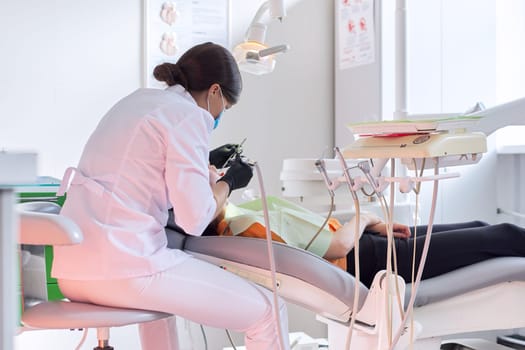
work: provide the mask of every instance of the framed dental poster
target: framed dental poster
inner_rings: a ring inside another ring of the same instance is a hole
[[[230,47],[230,33],[231,29],[230,20],[230,0],[176,0],[172,1],[160,0],[143,0],[143,71],[142,86],[147,87],[154,87],[161,88],[165,86],[155,80],[152,74],[155,67],[159,64],[166,62],[175,63],[184,52],[196,44],[210,41],[228,48]]]
[[[374,63],[375,59],[375,36],[374,13],[374,0],[338,0],[336,3],[336,13],[337,41],[339,64],[341,70],[367,64]]]

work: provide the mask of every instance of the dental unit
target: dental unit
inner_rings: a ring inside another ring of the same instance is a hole
[[[496,258],[455,270],[440,276],[421,281],[419,271],[412,284],[395,275],[395,265],[377,273],[370,289],[361,283],[358,276],[353,276],[320,257],[301,249],[275,242],[271,244],[271,256],[267,241],[253,238],[224,236],[186,236],[172,229],[167,229],[169,246],[182,249],[196,257],[214,264],[276,292],[283,299],[317,313],[317,319],[327,325],[329,349],[374,349],[378,350],[403,349],[438,350],[446,337],[460,333],[525,327],[523,296],[525,292],[525,258],[508,257]],[[494,124],[503,119],[507,124],[524,123],[520,113],[514,113],[515,118],[496,118],[506,106],[501,106],[493,110],[486,110],[483,118],[458,118],[443,121],[389,122],[350,126],[354,132],[366,135],[344,148],[335,150],[337,156],[333,159],[305,160],[305,176],[285,161],[282,174],[284,195],[319,196],[320,191],[333,197],[343,197],[346,210],[350,204],[356,216],[362,208],[380,203],[385,222],[393,220],[398,207],[394,197],[396,192],[406,193],[418,188],[420,183],[429,182],[434,184],[433,202],[435,202],[438,182],[459,176],[447,171],[440,174],[440,168],[480,162],[486,149],[486,138],[483,133],[466,131],[473,124],[490,125],[490,129],[498,129]],[[412,177],[399,169],[396,158],[402,166],[417,171]],[[515,109],[523,110],[525,99],[510,103]],[[423,168],[433,170],[432,175],[416,174]],[[428,231],[426,245],[431,243]],[[431,211],[429,226],[434,218]]]
[[[286,300],[316,312],[318,321],[327,323],[329,349],[408,349],[410,345],[415,349],[439,349],[445,337],[460,333],[525,327],[525,321],[522,316],[525,309],[520,300],[525,290],[525,258],[497,258],[465,267],[443,275],[422,281],[419,272],[412,284],[395,275],[394,266],[378,273],[370,289],[361,284],[355,277],[306,251],[278,243],[273,244],[278,294]],[[337,149],[338,159],[306,160],[319,175],[313,181],[311,172],[305,173],[309,180],[299,179],[300,185],[293,189],[307,188],[306,184],[322,185],[331,192],[340,192],[344,184],[349,190],[358,213],[362,196],[357,192],[365,187],[372,188],[381,203],[387,202],[384,192],[390,190],[388,208],[383,210],[386,219],[391,220],[395,208],[394,191],[409,192],[423,182],[434,183],[433,202],[436,198],[438,182],[459,176],[449,172],[440,173],[439,169],[446,166],[478,163],[486,149],[486,139],[483,133],[466,131],[464,127],[458,128],[454,119],[450,129],[444,129],[447,123],[409,135],[389,137],[385,135],[365,136],[341,150]],[[169,238],[192,254],[270,289],[274,289],[265,241],[240,237],[189,237],[184,239],[173,233]],[[400,159],[401,164],[411,169],[432,168],[434,174],[422,176],[396,175],[394,159]],[[366,126],[391,133],[391,125],[379,124]],[[384,176],[380,170],[390,162],[390,175]],[[291,177],[284,174],[288,185],[292,184]],[[409,127],[418,127],[418,123],[404,123]],[[358,171],[360,176],[350,175],[350,170]],[[426,245],[432,244],[428,230]],[[428,222],[431,228],[433,217],[432,212]],[[339,172],[335,168],[336,163],[340,165]],[[470,124],[470,118],[464,118]]]

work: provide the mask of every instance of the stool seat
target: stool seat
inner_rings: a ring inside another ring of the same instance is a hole
[[[170,314],[145,310],[118,308],[85,303],[65,301],[53,301],[51,302],[43,302],[29,308],[25,309],[22,315],[22,322],[26,327],[36,329],[63,329],[117,327],[152,321],[172,316]]]

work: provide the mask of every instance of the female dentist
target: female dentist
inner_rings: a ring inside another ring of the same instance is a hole
[[[227,49],[212,43],[204,43],[189,49],[175,64],[165,63],[155,67],[154,75],[157,80],[167,83],[168,89],[139,89],[116,103],[102,119],[85,146],[78,167],[67,170],[61,187],[68,186],[70,176],[74,173],[61,214],[72,218],[84,232],[84,241],[76,246],[56,247],[52,272],[65,296],[73,300],[117,307],[146,309],[170,313],[204,325],[244,332],[247,350],[279,350],[279,333],[272,312],[272,294],[266,290],[208,263],[196,259],[179,250],[168,248],[164,228],[168,218],[168,210],[173,207],[176,223],[190,235],[200,235],[221,210],[231,191],[246,186],[252,177],[252,168],[238,160],[232,164],[224,176],[220,178],[208,166],[209,137],[224,112],[238,101],[242,88],[241,77],[236,63]],[[175,317],[140,325],[141,347],[146,350],[178,350]],[[281,301],[279,307],[282,323],[281,334],[287,335],[287,316],[285,304]]]

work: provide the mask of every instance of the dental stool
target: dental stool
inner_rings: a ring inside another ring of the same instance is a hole
[[[130,325],[153,321],[172,316],[166,313],[144,310],[117,308],[85,303],[61,300],[57,301],[40,301],[33,306],[26,307],[21,316],[21,322],[26,329],[84,329],[95,328],[97,332],[98,346],[93,350],[110,350],[114,349],[109,344],[109,332],[110,328]],[[50,202],[29,202],[16,205],[20,216],[20,230],[19,243],[26,245],[70,245],[79,244],[83,238],[82,233],[76,224],[67,217],[59,215],[60,206]]]

